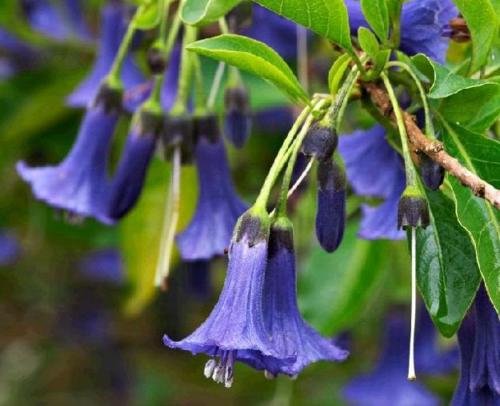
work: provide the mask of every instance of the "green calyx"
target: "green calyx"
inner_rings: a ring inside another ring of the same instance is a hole
[[[244,237],[248,242],[249,246],[253,246],[262,241],[267,241],[270,233],[271,221],[266,209],[256,205],[254,205],[249,209],[238,219],[233,236],[233,240],[237,242],[241,241]]]
[[[404,197],[419,198],[425,200],[424,196],[418,187],[413,185],[408,185],[405,189],[402,195]]]

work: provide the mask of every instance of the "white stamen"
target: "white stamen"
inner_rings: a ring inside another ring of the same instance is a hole
[[[159,254],[155,277],[155,287],[164,287],[169,274],[174,241],[179,216],[180,196],[181,155],[181,151],[179,145],[174,149],[172,161],[172,176],[165,207],[162,234],[160,241]]]
[[[217,363],[215,359],[210,359],[205,365],[204,372],[204,376],[208,379],[210,379],[212,376]]]
[[[277,377],[269,371],[268,370],[264,370],[264,375],[266,379],[271,380],[275,379]]]
[[[408,380],[416,380],[414,357],[415,327],[416,315],[416,231],[415,227],[411,227],[411,321],[410,342],[409,355],[408,376]]]
[[[224,381],[224,377],[225,371],[224,364],[223,366],[222,362],[219,362],[215,368],[214,371],[212,378],[216,383],[223,383]]]
[[[221,84],[222,78],[223,78],[226,64],[224,62],[220,62],[218,66],[213,80],[208,99],[207,106],[208,110],[213,110],[216,100]]]

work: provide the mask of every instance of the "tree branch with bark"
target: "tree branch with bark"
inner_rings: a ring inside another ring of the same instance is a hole
[[[483,198],[499,210],[500,208],[500,191],[463,166],[457,159],[451,156],[445,151],[444,146],[441,142],[427,138],[426,136],[416,124],[414,116],[403,110],[403,117],[407,132],[410,147],[413,153],[423,153],[439,164],[450,174],[455,177],[466,187],[470,188],[473,193],[477,196]],[[394,124],[396,121],[387,91],[381,86],[372,82],[362,82],[362,86],[368,93],[373,103],[379,110],[383,116],[388,117]]]

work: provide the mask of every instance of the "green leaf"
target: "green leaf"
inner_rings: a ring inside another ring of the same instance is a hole
[[[500,112],[500,84],[492,80],[484,80],[467,78],[452,72],[447,68],[432,61],[424,55],[420,54],[410,59],[414,66],[430,80],[431,88],[428,97],[436,100],[435,107],[448,122],[457,122],[473,131],[482,132],[491,126],[496,120]]]
[[[358,30],[358,39],[361,47],[367,54],[373,58],[378,52],[380,48],[377,40],[374,34],[368,29],[364,27],[360,27]]]
[[[160,0],[150,0],[143,3],[139,8],[132,22],[136,28],[142,30],[146,30],[151,29],[155,27],[159,24],[161,18],[160,7]]]
[[[334,95],[336,94],[340,86],[341,81],[344,76],[345,72],[351,61],[351,57],[345,53],[338,57],[335,61],[330,69],[328,77],[329,89],[331,94]]]
[[[499,226],[500,212],[482,198],[474,196],[471,190],[461,185],[456,178],[449,176],[449,182],[453,191],[453,195],[456,205],[456,212],[460,223],[469,233],[473,242],[480,271],[491,299],[498,312],[500,308],[500,231]],[[447,151],[461,162],[464,166],[495,187],[500,189],[500,142],[471,132],[458,126],[443,123],[444,127],[443,138]]]
[[[381,287],[387,266],[387,257],[384,253],[390,248],[389,241],[371,241],[361,240],[356,237],[357,225],[352,223],[347,226],[343,241],[338,250],[331,254],[327,253],[318,246],[314,248],[303,272],[299,272],[299,304],[305,318],[323,333],[330,335],[355,325],[376,291]]]
[[[322,36],[334,42],[349,51],[353,51],[350,34],[348,15],[346,6],[342,0],[285,0],[255,0],[256,2],[280,15],[289,19],[308,28]]]
[[[472,37],[472,55],[471,64],[469,70],[472,73],[480,69],[486,62],[493,44],[498,34],[499,22],[494,8],[489,0],[455,0],[455,3],[466,21]]]
[[[192,25],[204,25],[215,21],[226,14],[240,2],[240,0],[185,0],[182,6],[181,13],[181,19],[186,23]]]
[[[382,42],[386,40],[389,30],[389,11],[385,0],[361,0],[361,5],[363,13],[366,19],[373,30]]]
[[[444,336],[449,337],[455,333],[473,300],[479,285],[480,277],[475,257],[474,248],[467,232],[458,222],[455,215],[455,208],[452,200],[439,191],[434,192],[426,190],[432,224],[425,229],[417,229],[417,283],[427,308],[436,326]]]
[[[286,63],[275,51],[265,44],[243,36],[230,34],[226,34],[194,42],[187,47],[190,51],[225,62],[238,68],[250,72],[271,82],[287,94],[294,101],[300,101],[306,104],[309,104],[309,98],[301,86],[298,80],[290,68]]]

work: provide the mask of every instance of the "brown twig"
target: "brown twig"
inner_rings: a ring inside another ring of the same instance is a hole
[[[463,166],[457,159],[451,156],[445,151],[442,142],[431,140],[425,136],[415,122],[414,117],[410,114],[403,111],[404,122],[407,130],[408,139],[413,152],[418,153],[424,153],[433,160],[438,163],[449,173],[455,177],[465,186],[471,189],[474,194],[486,200],[499,210],[500,208],[500,191]],[[370,95],[372,101],[378,108],[383,115],[395,122],[395,118],[392,109],[389,97],[385,90],[377,84],[370,82],[363,82],[363,85]]]

